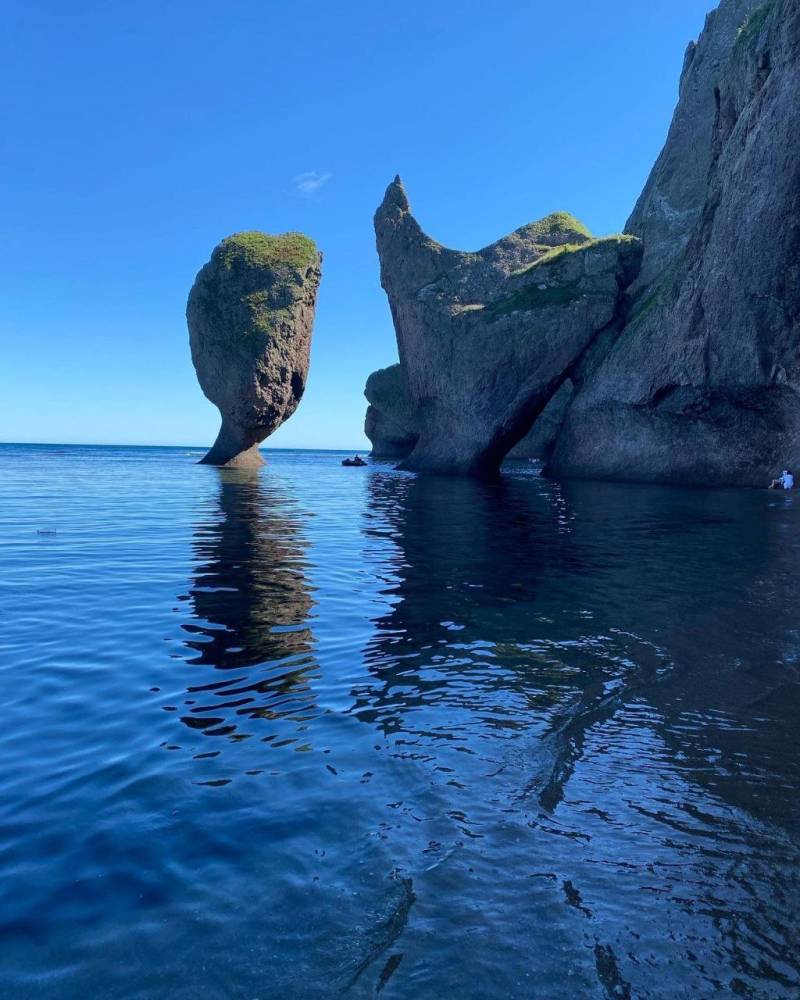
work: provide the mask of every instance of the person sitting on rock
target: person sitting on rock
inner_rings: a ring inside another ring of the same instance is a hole
[[[779,478],[772,481],[769,488],[772,489],[794,489],[794,480],[793,473],[789,470],[784,469]]]

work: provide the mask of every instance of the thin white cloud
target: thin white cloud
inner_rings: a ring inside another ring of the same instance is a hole
[[[307,197],[316,194],[333,176],[331,172],[326,171],[312,170],[300,174],[294,177],[292,181],[296,190],[299,194]]]

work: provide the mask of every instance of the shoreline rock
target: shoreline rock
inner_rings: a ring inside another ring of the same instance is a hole
[[[387,293],[396,330],[402,374],[411,404],[413,422],[399,421],[404,428],[416,430],[419,437],[401,467],[409,470],[485,476],[496,474],[505,455],[521,440],[601,332],[617,325],[624,308],[624,291],[638,273],[642,250],[636,237],[620,236],[596,239],[574,218],[562,212],[528,225],[474,254],[447,249],[426,235],[412,215],[402,183],[398,177],[389,186],[374,219],[383,287]],[[367,425],[380,439],[381,427],[374,414]]]
[[[697,485],[761,486],[769,482],[779,468],[800,464],[800,0],[760,3],[749,0],[724,0],[708,18],[699,42],[688,49],[677,108],[667,141],[627,227],[645,240],[644,260],[628,323],[605,357],[577,389],[547,471],[556,475]]]
[[[364,432],[372,443],[371,456],[377,458],[406,458],[416,445],[419,435],[414,409],[400,363],[372,372],[367,381],[364,393],[369,405],[366,412]]]
[[[390,300],[402,369],[413,406],[413,420],[400,422],[418,436],[403,464],[410,469],[481,474],[495,470],[503,454],[545,458],[546,475],[697,485],[759,486],[769,482],[780,468],[800,465],[800,0],[722,0],[685,56],[677,105],[664,147],[627,224],[626,233],[644,244],[640,268],[623,264],[615,307],[604,318],[579,316],[571,292],[596,295],[575,272],[538,282],[554,249],[541,261],[529,226],[475,254],[458,254],[427,237],[413,218],[398,178],[375,217],[382,281]],[[385,400],[372,402],[367,428],[379,441],[399,410]],[[597,255],[572,220],[574,248],[563,248],[564,264]]]

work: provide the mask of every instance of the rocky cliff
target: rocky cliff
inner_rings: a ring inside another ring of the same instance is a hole
[[[645,259],[627,324],[603,361],[580,383],[556,445],[550,468],[560,474],[694,484],[763,485],[779,468],[800,462],[800,0],[776,0],[766,3],[725,0],[710,16],[699,42],[688,50],[677,109],[665,148],[626,228],[644,241]]]
[[[192,358],[203,393],[219,408],[223,423],[216,441],[202,462],[235,467],[254,467],[263,463],[257,446],[295,411],[304,390],[307,377],[316,298],[321,275],[321,255],[311,240],[296,232],[273,237],[259,232],[243,232],[226,238],[215,248],[208,263],[199,272],[188,297],[187,314]]]
[[[401,365],[398,363],[372,373],[367,380],[365,393],[368,403],[364,430],[372,445],[372,457],[386,459],[405,459],[411,454],[420,436],[414,406],[409,395]],[[513,459],[546,459],[560,428],[574,392],[574,387],[571,379],[566,379],[544,409],[527,435],[512,448],[507,457]]]
[[[391,188],[376,220],[382,279],[389,295],[403,367],[418,424],[419,439],[408,461],[413,468],[443,465],[441,440],[477,439],[491,427],[490,465],[530,428],[531,451],[551,453],[548,470],[559,475],[710,485],[761,485],[780,467],[800,463],[800,0],[723,0],[686,53],[677,106],[666,143],[625,230],[641,241],[645,252],[637,274],[632,246],[618,273],[618,296],[604,330],[588,317],[564,312],[515,309],[510,351],[496,351],[491,339],[497,299],[510,296],[511,283],[548,261],[532,259],[507,269],[486,266],[492,247],[462,261],[427,238],[406,216],[402,192]],[[467,274],[473,269],[482,274],[480,293],[473,294]],[[529,400],[510,419],[518,388]],[[476,465],[454,463],[455,471],[480,471]],[[567,343],[585,345],[574,352],[554,349]],[[446,410],[456,400],[464,419]],[[524,368],[509,380],[508,365]],[[542,369],[542,348],[552,367]]]
[[[387,293],[396,330],[401,365],[417,439],[403,467],[419,471],[484,475],[494,473],[509,450],[527,434],[536,418],[595,341],[619,322],[625,290],[638,271],[642,251],[636,237],[620,236],[597,240],[573,217],[560,213],[526,226],[475,254],[447,249],[426,235],[413,217],[399,177],[389,187],[374,219],[383,286]]]

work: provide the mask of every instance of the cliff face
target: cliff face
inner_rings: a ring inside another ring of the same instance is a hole
[[[638,271],[641,255],[639,240],[629,236],[594,240],[576,219],[561,213],[524,227],[475,254],[446,249],[425,234],[412,215],[399,177],[390,185],[374,219],[383,286],[388,295],[417,439],[404,463],[404,468],[443,473],[492,474],[510,449],[527,434],[535,420],[596,339],[617,322],[625,289]],[[367,429],[374,429],[374,415]]]
[[[674,121],[665,147],[627,227],[643,239],[646,253],[627,325],[597,368],[579,385],[556,445],[550,468],[555,473],[591,477],[718,485],[762,485],[780,468],[800,462],[800,0],[781,0],[760,4],[740,0],[722,0],[696,45],[689,48]]]
[[[257,446],[294,412],[302,396],[307,378],[316,297],[321,275],[321,256],[312,241],[298,232],[275,236],[247,231],[224,239],[214,250],[211,257],[198,274],[188,297],[187,314],[192,358],[203,393],[219,408],[223,422],[219,434],[203,463],[243,468],[264,464]]]
[[[368,403],[364,430],[372,445],[371,455],[376,458],[389,459],[405,459],[411,454],[420,436],[415,409],[406,385],[402,366],[398,363],[372,373],[367,380],[365,393]],[[549,456],[552,445],[559,431],[574,391],[571,379],[566,379],[560,388],[550,400],[526,436],[506,456],[512,459],[545,459]]]
[[[705,28],[698,42],[690,42],[686,51],[679,86],[679,98],[664,147],[655,164],[624,230],[641,238],[644,245],[643,265],[633,291],[661,283],[681,256],[700,217],[707,199],[709,173],[714,159],[714,134],[718,115],[716,91],[727,69],[732,47],[748,17],[761,0],[723,0],[722,4],[707,16]]]
[[[800,464],[800,0],[722,0],[686,53],[677,106],[666,143],[625,229],[645,248],[640,268],[638,244],[586,243],[586,233],[565,239],[582,243],[577,254],[562,253],[561,273],[540,283],[554,251],[540,259],[529,227],[477,254],[456,254],[427,238],[410,215],[401,186],[392,186],[376,218],[382,280],[389,297],[414,419],[405,418],[409,468],[472,472],[492,468],[523,437],[514,454],[550,455],[547,470],[558,475],[704,485],[763,485],[782,467]],[[387,394],[367,426],[378,427],[391,408]],[[569,287],[581,294],[570,302]],[[503,310],[500,299],[516,303]]]

